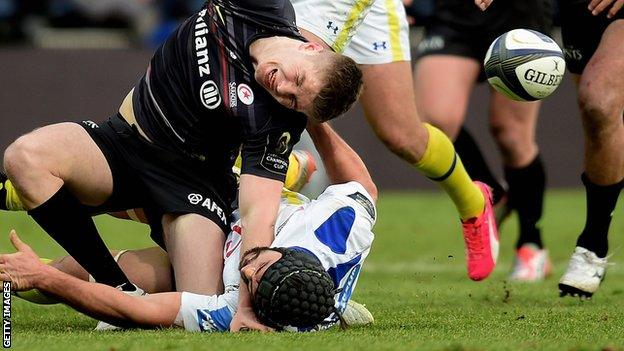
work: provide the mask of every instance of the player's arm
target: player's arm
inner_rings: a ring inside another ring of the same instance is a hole
[[[294,145],[298,142],[306,122],[305,116],[292,112],[286,112],[282,109],[275,109],[265,110],[265,105],[258,103],[255,113],[247,119],[243,118],[243,144],[241,150],[241,174],[239,188],[239,205],[242,227],[242,239],[241,250],[243,254],[250,249],[261,246],[270,246],[274,239],[274,230],[284,181],[286,177],[290,154]],[[269,328],[259,323],[253,311],[251,299],[243,281],[241,281],[237,311],[231,323],[231,331],[245,329],[269,330]]]
[[[274,228],[283,186],[283,182],[249,174],[243,174],[240,179],[239,194],[239,205],[242,227],[242,237],[241,252],[245,252],[255,247],[262,246],[270,246],[274,239]],[[269,328],[259,323],[253,311],[251,297],[245,283],[241,280],[240,284],[239,297],[237,311],[232,322],[231,331],[238,331],[246,329],[269,331]]]
[[[307,129],[323,161],[328,176],[332,184],[347,183],[345,182],[355,181],[361,184],[376,202],[377,198],[377,188],[372,179],[364,163],[360,157],[327,123],[317,124],[309,123]]]
[[[243,234],[242,253],[257,246],[268,246],[274,241],[274,228],[279,206],[281,191],[283,187],[283,182],[276,180],[248,174],[241,175],[239,191],[239,205]]]
[[[11,282],[14,290],[21,291],[36,288],[79,311],[94,318],[119,326],[164,327],[172,326],[180,308],[181,293],[163,293],[138,297],[130,296],[114,288],[102,284],[86,282],[71,276],[41,262],[39,258],[31,248],[20,240],[13,230],[10,235],[10,240],[18,252],[11,254],[0,255],[0,279]]]

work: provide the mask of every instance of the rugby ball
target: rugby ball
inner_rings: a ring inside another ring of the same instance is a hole
[[[489,83],[494,89],[513,100],[522,101],[533,101],[542,99],[552,94],[560,84],[565,71],[565,62],[562,50],[552,38],[539,32],[525,29],[515,29],[503,34],[493,41],[488,50],[484,62],[485,73]]]

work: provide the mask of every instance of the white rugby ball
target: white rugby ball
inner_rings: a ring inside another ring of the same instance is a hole
[[[552,94],[560,84],[565,71],[565,62],[562,50],[552,38],[539,32],[525,29],[514,29],[496,38],[488,49],[484,62],[485,74],[490,85],[499,92],[513,100],[522,101],[533,101],[542,99]]]

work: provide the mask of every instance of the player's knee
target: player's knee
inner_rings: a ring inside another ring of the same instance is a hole
[[[418,136],[418,134],[411,135],[410,133],[407,133],[405,129],[396,128],[392,131],[379,134],[379,137],[389,150],[410,164],[414,164],[419,161],[426,148],[426,134],[423,136]]]
[[[463,122],[463,115],[461,111],[457,111],[447,110],[449,111],[434,113],[423,113],[423,120],[433,125],[439,129],[452,140],[455,140],[458,134]]]
[[[4,153],[4,168],[9,176],[12,180],[21,177],[24,173],[35,169],[41,165],[40,158],[41,152],[39,143],[28,134],[19,138],[11,144],[9,146]]]
[[[582,116],[586,134],[597,137],[610,130],[615,130],[612,127],[622,123],[622,106],[618,106],[618,100],[614,93],[609,91],[609,89],[597,89],[592,85],[580,83],[579,90],[578,101]]]
[[[498,121],[492,121],[489,126],[491,135],[499,146],[504,149],[512,148],[523,143],[524,137],[518,128],[514,128],[506,123]]]

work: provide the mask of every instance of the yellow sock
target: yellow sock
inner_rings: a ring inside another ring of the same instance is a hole
[[[5,203],[7,210],[12,211],[21,211],[25,210],[16,190],[12,184],[10,180],[6,180],[3,184],[0,184],[0,190],[5,187],[6,191],[6,196]]]
[[[429,134],[429,139],[423,158],[414,166],[432,180],[438,182],[454,203],[459,213],[462,220],[472,218],[482,213],[485,205],[485,200],[483,195],[479,189],[472,181],[465,169],[450,140],[443,132],[431,125],[425,124]]]
[[[284,184],[284,188],[291,190],[296,186],[299,176],[299,169],[300,165],[298,160],[296,156],[291,153],[289,157],[289,165],[286,176]],[[242,163],[242,159],[240,153],[235,162],[234,166],[240,170]]]

